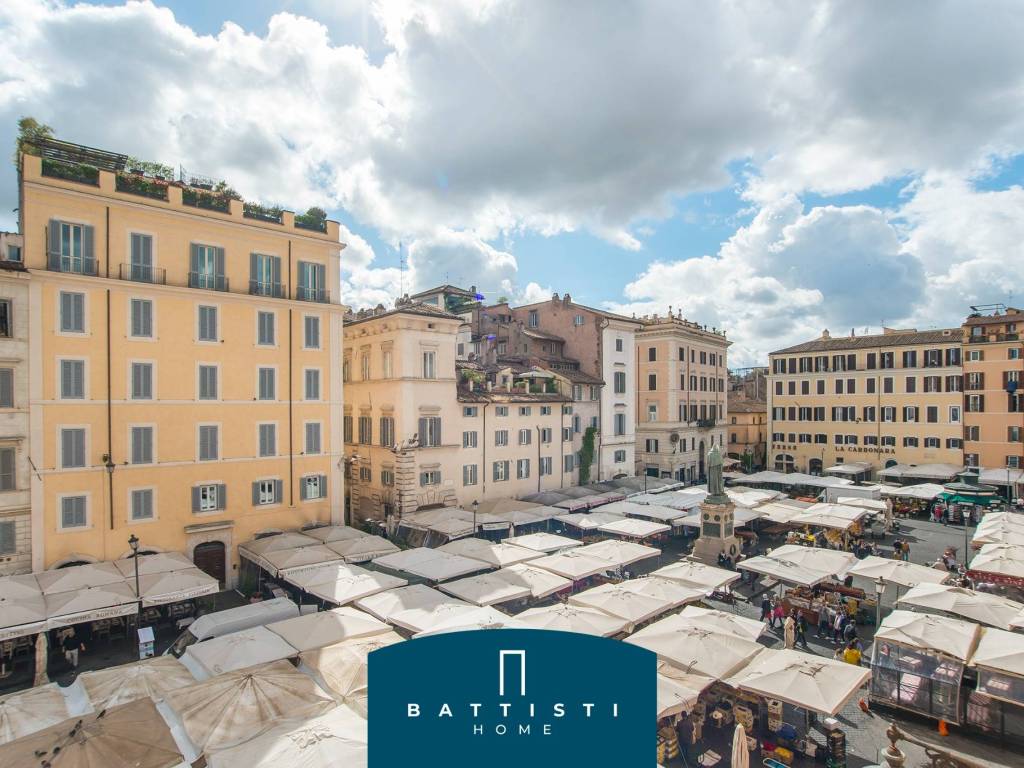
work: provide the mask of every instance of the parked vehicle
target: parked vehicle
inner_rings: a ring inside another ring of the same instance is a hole
[[[190,645],[231,633],[298,616],[300,612],[298,606],[292,600],[285,598],[276,598],[203,615],[197,618],[174,642],[166,652],[180,659]]]

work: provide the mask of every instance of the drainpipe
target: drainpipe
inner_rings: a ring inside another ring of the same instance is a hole
[[[111,333],[111,292],[108,286],[106,290],[106,358],[107,392],[106,402],[107,420],[107,458],[105,462],[108,476],[109,525],[112,532],[115,526],[114,509],[113,474],[112,431],[112,367],[111,356],[112,342]],[[105,228],[104,232],[105,246],[105,277],[109,279],[110,255],[110,207],[107,205],[105,213]]]
[[[541,491],[541,471],[540,473],[541,465],[541,428],[538,424],[536,428],[538,436],[537,447],[537,454],[538,458],[537,471],[538,485],[537,489],[539,494]]]
[[[482,493],[481,495],[486,501],[486,478],[487,474],[486,449],[487,444],[486,415],[489,402],[485,402],[482,409],[483,425],[481,437],[482,451],[480,472]]]
[[[288,440],[289,462],[289,505],[294,507],[294,464],[293,435],[293,394],[292,390],[293,344],[293,309],[288,309],[288,381]]]

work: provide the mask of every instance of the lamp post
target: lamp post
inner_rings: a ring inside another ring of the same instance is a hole
[[[138,552],[140,541],[137,536],[133,533],[130,537],[128,542],[132,551],[133,557],[138,608],[137,611],[137,629],[141,628],[142,598],[140,588],[140,584],[138,558]]]
[[[473,516],[473,537],[476,538],[477,536],[477,516],[479,505],[479,500],[474,500],[471,505]]]
[[[879,576],[875,581],[876,607],[876,633],[881,621],[881,616],[882,600],[886,587],[884,580]]]
[[[110,518],[110,530],[114,530],[114,506],[113,481],[112,477],[115,467],[110,454],[103,454],[101,458],[108,477],[109,516]]]

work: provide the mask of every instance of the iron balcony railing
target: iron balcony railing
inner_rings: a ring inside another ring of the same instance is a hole
[[[330,294],[326,289],[309,287],[300,285],[296,289],[296,300],[315,302],[326,303],[330,302]]]
[[[166,271],[162,268],[158,268],[147,265],[133,264],[121,264],[119,267],[119,279],[127,281],[158,284],[166,284]]]
[[[284,295],[283,285],[281,283],[253,280],[249,280],[249,291],[250,295],[255,295],[272,297],[281,299]]]
[[[713,419],[698,419],[696,423],[698,428],[702,428],[706,429],[708,428],[712,428],[716,425],[716,421]]]
[[[229,289],[229,283],[228,278],[224,275],[203,273],[191,271],[188,274],[188,286],[192,288],[197,288],[227,292]]]
[[[51,253],[48,257],[47,269],[51,271],[80,274],[94,276],[98,274],[98,265],[96,259],[87,259],[79,257],[72,257]]]

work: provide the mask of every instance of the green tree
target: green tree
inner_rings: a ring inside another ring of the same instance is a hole
[[[579,484],[584,485],[588,483],[590,479],[590,471],[594,456],[594,442],[596,431],[596,427],[588,427],[584,433],[580,454]]]
[[[36,141],[53,138],[53,128],[47,125],[39,122],[34,118],[27,116],[23,116],[18,121],[18,137],[16,141],[16,149],[14,159],[15,165],[17,165],[19,151],[30,151],[29,147]]]

